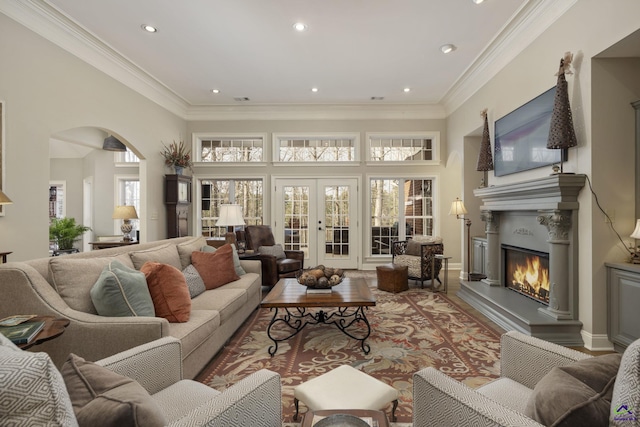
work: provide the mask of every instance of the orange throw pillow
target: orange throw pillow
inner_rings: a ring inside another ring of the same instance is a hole
[[[213,253],[208,252],[194,251],[192,254],[192,263],[202,278],[205,284],[207,290],[213,289],[219,287],[241,278],[236,274],[233,261],[233,251],[230,244],[225,244]]]
[[[186,322],[190,319],[191,303],[190,296],[185,277],[180,270],[173,266],[156,262],[147,261],[143,265],[140,270],[145,275],[155,310],[156,316],[166,318],[169,322],[178,323]]]

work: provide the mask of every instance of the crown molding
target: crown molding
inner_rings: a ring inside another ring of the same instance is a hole
[[[575,4],[578,0],[528,0],[514,15],[513,17],[472,64],[457,80],[447,92],[441,101],[448,116],[457,109],[527,47],[569,9]]]
[[[458,108],[520,53],[527,46],[572,6],[578,0],[529,0],[514,14],[514,18],[508,23],[474,62],[456,81],[438,104],[374,105],[369,104],[337,105],[265,105],[233,106],[193,106],[154,77],[88,31],[44,0],[0,0],[0,13],[4,14],[169,111],[186,120],[316,120],[339,119],[346,120],[381,119],[442,119]]]
[[[189,108],[185,118],[189,121],[221,120],[367,120],[402,119],[406,120],[413,119],[419,120],[428,119],[442,119],[446,118],[444,108],[440,105],[416,104],[387,104],[381,105],[359,104],[345,105],[341,104],[309,105],[279,105],[222,106],[193,106]]]
[[[0,0],[0,12],[28,28],[32,31],[84,61],[178,116],[184,117],[188,107],[187,102],[173,92],[147,72],[139,67],[54,7],[42,0]]]

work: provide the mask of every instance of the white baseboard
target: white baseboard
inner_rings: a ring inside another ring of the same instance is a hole
[[[613,344],[608,340],[608,336],[605,334],[592,334],[588,332],[583,329],[581,333],[584,343],[584,347],[591,351],[613,351],[614,349]]]

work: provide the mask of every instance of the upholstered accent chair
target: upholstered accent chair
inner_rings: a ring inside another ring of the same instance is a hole
[[[247,249],[259,252],[259,258],[262,263],[262,285],[272,287],[282,278],[294,278],[299,270],[303,270],[304,252],[300,250],[284,250],[281,245],[276,244],[275,239],[270,226],[265,225],[245,226],[245,236]]]
[[[151,417],[156,425],[179,426],[236,426],[251,427],[255,426],[282,427],[281,381],[277,373],[262,368],[221,392],[196,381],[182,379],[181,341],[172,337],[165,337],[133,348],[93,363],[82,361],[67,362],[59,371],[46,353],[20,350],[0,334],[0,377],[4,379],[0,392],[0,399],[3,403],[0,412],[3,425],[57,425],[64,426],[95,425],[96,418],[107,419],[113,425],[152,425]],[[150,424],[138,424],[142,420]]]
[[[413,405],[414,427],[471,425],[478,426],[510,426],[517,427],[551,425],[560,426],[589,425],[621,426],[638,425],[640,418],[637,408],[640,408],[640,340],[633,342],[622,355],[610,354],[596,357],[511,330],[501,337],[500,377],[474,390],[431,367],[415,373],[413,377]]]
[[[415,236],[405,241],[394,241],[392,244],[392,263],[398,265],[408,266],[408,278],[420,282],[422,289],[425,281],[431,280],[432,287],[434,287],[434,280],[440,281],[439,274],[442,267],[442,260],[434,256],[438,254],[442,255],[444,251],[443,240],[441,237],[421,236]]]

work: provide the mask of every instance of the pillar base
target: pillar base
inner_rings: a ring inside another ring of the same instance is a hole
[[[570,311],[562,311],[553,309],[548,307],[543,307],[545,308],[539,308],[538,311],[557,320],[571,320],[573,319]]]

